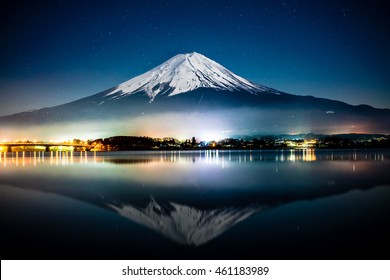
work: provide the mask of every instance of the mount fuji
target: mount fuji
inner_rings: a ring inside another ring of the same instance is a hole
[[[88,135],[103,137],[117,134],[159,136],[180,136],[204,135],[212,132],[216,135],[227,137],[233,135],[252,135],[266,133],[390,133],[390,109],[377,109],[367,105],[352,106],[343,102],[310,96],[302,96],[285,93],[250,81],[233,73],[218,63],[197,52],[185,54],[179,54],[147,72],[100,93],[62,105],[0,117],[0,125],[8,131],[16,127],[18,132],[23,125],[31,136],[35,127],[39,127],[39,136],[50,133],[44,132],[44,125],[51,128],[60,124],[64,133],[72,132],[76,135],[87,130],[94,133]]]
[[[268,88],[255,84],[231,72],[219,64],[198,53],[194,52],[187,54],[179,54],[153,69],[145,73],[119,85],[116,89],[106,95],[116,99],[140,92],[145,92],[152,102],[156,96],[166,95],[170,97],[175,95],[193,91],[200,88],[208,88],[223,91],[244,91],[255,94],[269,90]]]

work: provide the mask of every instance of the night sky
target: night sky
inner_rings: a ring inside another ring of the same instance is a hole
[[[353,104],[367,104],[383,108],[390,108],[390,60],[389,49],[390,33],[386,1],[190,1],[14,1],[3,1],[0,13],[1,28],[0,61],[0,116],[31,109],[57,105],[97,93],[120,83],[144,72],[177,54],[196,51],[218,62],[232,71],[252,81],[293,94],[308,95],[340,100]]]

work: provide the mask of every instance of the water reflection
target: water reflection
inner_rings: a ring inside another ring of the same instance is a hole
[[[39,163],[45,163],[45,159],[49,160],[50,165],[59,165],[98,163],[108,163],[125,165],[128,164],[146,164],[156,162],[189,163],[203,163],[220,165],[223,169],[226,163],[232,162],[242,164],[261,161],[286,162],[304,162],[327,161],[384,161],[390,158],[389,152],[380,150],[376,151],[366,150],[325,150],[301,149],[301,150],[259,151],[220,151],[216,150],[186,151],[163,151],[141,152],[123,152],[105,153],[89,152],[85,151],[81,152],[66,152],[62,151],[50,152],[11,152],[13,153],[0,152],[0,163],[4,166],[10,165],[21,166],[32,165],[36,166]]]
[[[20,166],[32,165],[35,166],[39,163],[45,163],[45,159],[49,160],[50,165],[67,165],[77,163],[88,163],[88,159],[92,159],[96,163],[96,152],[92,153],[91,151],[92,157],[85,152],[77,152],[61,151],[50,152],[37,151],[25,152],[0,152],[0,164],[3,163],[3,166],[11,165]]]
[[[390,167],[390,151],[338,150],[308,150],[259,151],[191,151],[125,152],[108,153],[84,152],[42,152],[0,153],[0,183],[14,186],[19,188],[54,194],[84,202],[119,215],[131,221],[153,230],[178,243],[197,246],[204,245],[237,224],[255,214],[293,202],[305,201],[328,197],[358,189],[368,189],[378,186],[390,186],[388,171]]]
[[[131,205],[116,206],[111,204],[106,204],[111,208],[127,219],[145,226],[164,235],[177,243],[198,246],[208,242],[221,234],[236,224],[246,219],[250,216],[267,208],[267,206],[260,206],[250,205],[243,207],[230,207],[204,210],[193,207],[172,202],[167,202],[164,204],[160,204],[151,197],[151,201],[143,208]]]

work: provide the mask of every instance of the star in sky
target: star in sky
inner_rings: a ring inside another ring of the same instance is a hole
[[[144,72],[177,54],[197,51],[215,60],[234,72],[252,81],[290,93],[336,99],[353,104],[364,103],[378,107],[390,107],[390,90],[388,45],[390,36],[387,11],[383,1],[325,1],[248,1],[227,0],[221,5],[221,1],[117,1],[110,3],[103,1],[65,1],[25,1],[11,2],[0,10],[1,32],[0,58],[2,62],[0,69],[0,115],[69,102],[107,89]]]

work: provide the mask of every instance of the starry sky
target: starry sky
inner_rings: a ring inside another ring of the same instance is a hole
[[[390,108],[390,59],[389,50],[390,32],[386,1],[280,1],[276,0],[252,1],[248,0],[200,1],[134,1],[23,1],[13,0],[4,2],[0,11],[0,116],[27,110],[57,105],[94,94],[116,85],[144,72],[177,54],[196,51],[218,62],[230,70],[252,81],[290,93],[335,99],[354,104],[367,104],[382,108]]]

